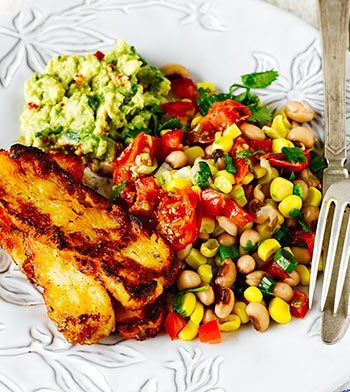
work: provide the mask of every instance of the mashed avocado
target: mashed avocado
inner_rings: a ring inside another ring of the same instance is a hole
[[[137,134],[140,130],[148,128],[153,117],[159,113],[159,105],[164,102],[170,88],[170,82],[159,69],[146,63],[136,52],[134,48],[120,40],[115,43],[114,49],[104,55],[100,52],[83,56],[71,55],[63,55],[50,60],[43,74],[35,74],[25,84],[24,92],[26,107],[21,116],[21,126],[25,143],[46,150],[68,150],[84,156],[95,171],[103,170],[110,165],[115,156],[116,142]]]

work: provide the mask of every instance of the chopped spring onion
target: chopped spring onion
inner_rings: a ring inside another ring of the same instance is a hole
[[[298,262],[294,255],[287,251],[286,249],[281,248],[275,253],[274,257],[274,261],[278,264],[278,266],[286,272],[289,273],[293,272],[296,268],[298,264]]]

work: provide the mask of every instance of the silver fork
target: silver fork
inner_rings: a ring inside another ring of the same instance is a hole
[[[343,167],[346,160],[345,122],[345,91],[346,69],[346,53],[348,41],[348,34],[350,7],[350,0],[319,0],[320,22],[323,45],[323,57],[325,108],[325,157],[329,166],[324,170],[323,186],[324,196],[319,216],[312,262],[309,295],[309,304],[311,308],[315,287],[322,247],[326,257],[321,299],[322,321],[321,336],[323,341],[330,344],[335,343],[343,337],[349,325],[350,300],[350,272],[348,268],[350,253],[350,222],[349,218],[350,196],[350,181],[346,179],[350,173]]]

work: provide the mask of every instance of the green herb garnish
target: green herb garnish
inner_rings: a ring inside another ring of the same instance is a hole
[[[248,240],[246,244],[246,246],[242,247],[244,251],[248,253],[248,252],[252,252],[256,250],[258,248],[258,244],[254,245],[251,240]]]
[[[182,126],[180,122],[177,118],[173,118],[169,120],[159,124],[158,127],[158,132],[168,129],[182,129]]]
[[[306,160],[306,158],[303,152],[300,148],[296,147],[290,147],[292,148],[287,147],[283,147],[282,150],[282,152],[285,156],[288,161],[292,163],[305,162]]]
[[[226,166],[226,171],[231,174],[236,174],[237,170],[236,166],[234,164],[233,158],[227,153],[224,154],[224,159]]]
[[[260,280],[259,284],[259,288],[264,295],[268,295],[266,296],[272,295],[274,286],[275,286],[276,281],[271,277],[266,275]]]
[[[211,177],[211,173],[209,165],[205,162],[201,161],[197,164],[199,165],[199,169],[195,174],[194,179],[197,185],[202,188],[205,187],[209,186],[209,178]]]
[[[318,155],[314,155],[316,156],[312,157],[309,163],[309,168],[316,174],[320,174],[327,166],[326,160],[324,158],[320,158]]]
[[[126,182],[125,182],[113,187],[113,190],[111,195],[109,199],[110,202],[114,202],[117,201],[120,196],[121,192],[126,186]]]
[[[252,111],[252,113],[249,119],[249,122],[260,125],[264,125],[271,121],[272,117],[272,112],[265,106],[261,106]]]
[[[197,100],[197,106],[201,115],[206,115],[209,109],[210,109],[214,102],[218,102],[230,99],[243,104],[249,108],[251,112],[251,115],[248,121],[262,126],[266,125],[272,118],[272,112],[265,106],[263,106],[258,96],[251,92],[251,88],[261,88],[266,87],[278,78],[278,72],[273,70],[263,72],[257,72],[244,75],[241,77],[243,84],[233,84],[230,88],[228,93],[211,94],[210,90],[199,88],[199,97]]]
[[[204,291],[208,289],[208,286],[204,285],[205,286],[201,286],[194,288],[192,288],[185,291],[187,292],[194,292],[192,293]]]
[[[304,192],[302,186],[299,184],[295,184],[293,187],[293,194],[299,196],[303,201],[304,197]]]
[[[293,272],[296,268],[298,264],[298,262],[294,255],[282,248],[281,248],[275,253],[274,257],[274,261],[285,271],[289,273]]]
[[[220,245],[219,250],[219,254],[221,262],[222,262],[226,259],[230,259],[235,260],[239,258],[240,256],[239,251],[237,246],[226,247],[222,245]]]
[[[274,237],[278,242],[283,243],[288,242],[287,239],[289,238],[290,234],[290,232],[287,226],[282,225],[274,234]]]
[[[306,223],[304,218],[302,214],[299,210],[295,209],[293,209],[289,214],[291,217],[296,219],[297,221],[297,222],[304,232],[310,232],[312,231],[309,225]]]
[[[261,72],[255,72],[248,74],[242,75],[241,78],[243,84],[247,87],[255,89],[264,88],[268,86],[278,78],[278,72],[272,69],[267,71]]]

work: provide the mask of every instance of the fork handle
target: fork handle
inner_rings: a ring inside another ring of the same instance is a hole
[[[339,170],[343,168],[346,159],[345,118],[346,108],[345,104],[346,68],[346,55],[349,35],[348,30],[349,28],[350,0],[319,0],[320,20],[320,25],[322,33],[323,51],[323,61],[325,104],[324,121],[325,119],[325,158],[327,159],[329,169]]]

